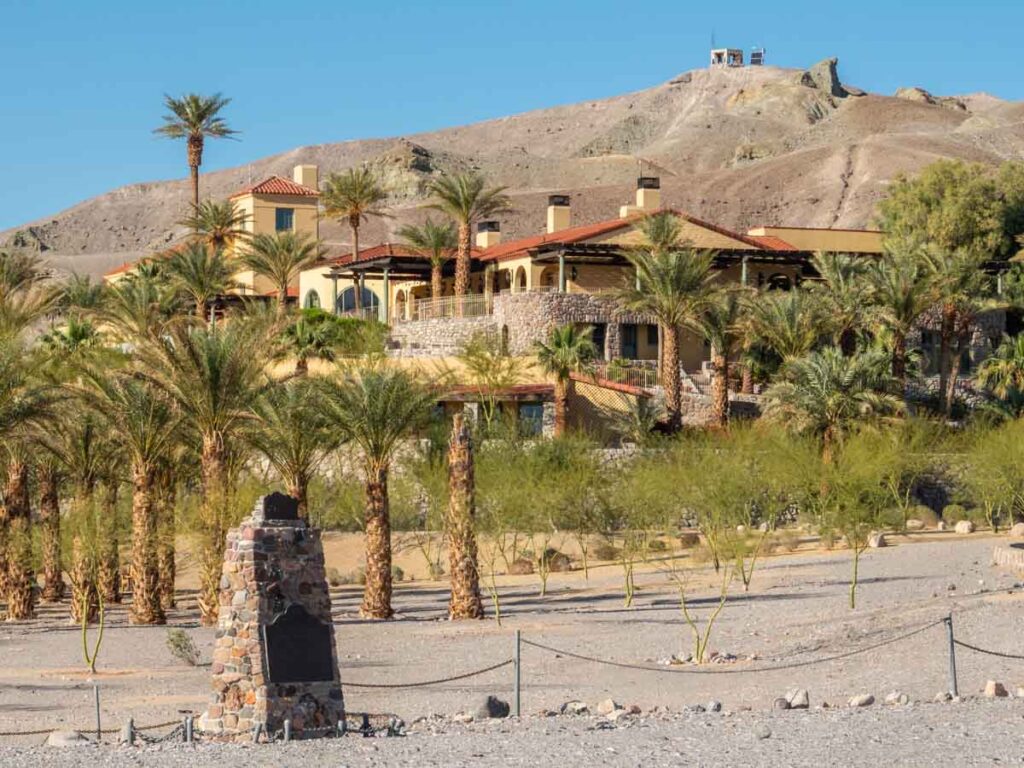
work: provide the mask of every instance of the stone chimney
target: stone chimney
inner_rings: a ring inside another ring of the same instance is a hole
[[[551,195],[548,197],[547,218],[547,234],[566,229],[570,226],[571,218],[570,197],[567,195]]]
[[[620,207],[620,217],[623,218],[639,212],[651,212],[661,208],[660,189],[660,178],[644,176],[637,179],[636,198],[635,205],[628,205]]]
[[[293,178],[294,182],[311,189],[318,190],[318,166],[314,165],[296,165],[293,171]]]
[[[477,227],[476,242],[476,247],[483,249],[496,245],[501,242],[500,223],[494,220],[480,221]]]

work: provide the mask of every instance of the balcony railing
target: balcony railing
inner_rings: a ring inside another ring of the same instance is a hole
[[[460,297],[453,296],[421,300],[416,301],[412,308],[409,319],[413,321],[430,320],[452,318],[466,318],[487,316],[493,313],[493,303],[491,295],[481,294],[471,294]],[[400,318],[395,322],[403,322]]]
[[[380,319],[380,311],[378,306],[366,307],[358,309],[351,309],[339,313],[339,317],[357,319],[371,321],[376,321]]]
[[[622,384],[647,390],[655,389],[658,385],[658,372],[656,364],[647,365],[638,361],[628,361],[620,359],[608,362],[603,361],[596,364],[594,368],[594,378],[605,381]]]

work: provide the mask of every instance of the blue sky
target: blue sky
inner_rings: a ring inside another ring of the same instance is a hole
[[[1020,0],[931,0],[860,0],[845,3],[657,0],[636,3],[571,0],[384,2],[250,0],[245,3],[198,0],[114,2],[110,0],[0,0],[4,42],[0,51],[0,230],[38,218],[122,184],[185,176],[183,145],[154,137],[150,131],[160,122],[162,93],[221,91],[235,99],[226,112],[242,141],[212,143],[205,156],[204,170],[233,166],[299,145],[415,132],[644,88],[704,64],[713,30],[718,44],[739,47],[766,46],[770,63],[803,68],[827,56],[839,56],[843,81],[886,94],[903,85],[919,85],[940,94],[986,91],[1005,98],[1024,99],[1022,77],[1024,5]]]

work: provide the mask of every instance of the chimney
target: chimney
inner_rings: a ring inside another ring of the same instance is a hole
[[[500,223],[494,220],[480,221],[477,227],[476,244],[477,248],[487,248],[498,244],[501,240]]]
[[[318,190],[318,166],[314,165],[296,165],[293,171],[293,178],[294,182],[311,189]]]
[[[570,225],[571,216],[570,199],[569,195],[551,195],[548,197],[547,218],[547,233],[551,233],[568,228]]]
[[[660,178],[644,176],[637,179],[636,200],[635,205],[628,205],[620,207],[620,217],[623,218],[639,212],[650,212],[661,208],[660,189]]]

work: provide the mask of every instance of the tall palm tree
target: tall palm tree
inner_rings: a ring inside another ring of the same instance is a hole
[[[194,242],[171,252],[162,265],[162,271],[171,286],[188,296],[194,304],[196,317],[206,319],[206,305],[213,299],[238,286],[232,277],[237,269],[228,262],[223,252],[198,242]]]
[[[652,316],[661,327],[662,341],[661,380],[666,395],[666,409],[670,431],[678,431],[682,422],[682,399],[679,354],[680,332],[684,325],[693,323],[704,309],[712,290],[714,252],[690,249],[682,238],[681,225],[670,211],[642,218],[635,226],[641,236],[641,244],[626,251],[626,255],[635,270],[635,282],[619,291],[619,300],[625,310]]]
[[[299,514],[304,519],[308,519],[308,487],[318,468],[328,453],[338,445],[343,434],[336,429],[332,429],[316,397],[316,385],[304,378],[297,378],[270,388],[256,402],[253,409],[257,420],[249,431],[248,439],[254,448],[265,456],[283,480],[287,494],[299,501]]]
[[[456,296],[466,296],[469,288],[472,226],[476,223],[487,218],[509,212],[511,208],[511,198],[505,194],[506,186],[489,187],[485,177],[478,173],[470,172],[443,176],[432,181],[428,188],[434,199],[428,206],[447,216],[457,225],[458,231],[454,292]]]
[[[829,333],[830,321],[819,296],[801,289],[786,291],[769,291],[753,295],[749,300],[745,324],[749,335],[784,361],[798,359],[808,354]]]
[[[138,277],[123,280],[110,288],[106,301],[96,314],[98,320],[108,328],[111,336],[122,342],[132,342],[161,335],[164,329],[181,310],[182,300],[180,294],[163,280]]]
[[[922,249],[904,241],[887,243],[884,255],[870,264],[865,276],[869,286],[870,314],[875,324],[888,331],[891,349],[891,372],[900,392],[905,392],[907,379],[907,338],[918,325],[921,318],[934,304],[936,299],[929,273],[924,262]]]
[[[248,214],[237,207],[232,200],[215,201],[207,200],[194,207],[189,215],[179,223],[192,231],[193,238],[216,250],[231,252],[237,242],[246,240],[251,235],[246,226],[249,220]]]
[[[246,267],[260,276],[266,277],[273,285],[277,293],[277,306],[279,315],[285,312],[289,285],[297,282],[299,273],[322,259],[325,253],[321,242],[304,233],[287,231],[271,234],[261,233],[254,236],[241,255],[240,260]]]
[[[586,326],[581,328],[572,323],[552,328],[546,342],[537,342],[535,350],[541,370],[555,379],[555,422],[554,429],[556,437],[565,434],[567,422],[568,400],[571,389],[571,373],[588,373],[592,371],[597,353],[592,338],[592,326]]]
[[[265,369],[271,340],[266,336],[266,328],[250,323],[230,320],[221,327],[209,328],[180,322],[169,325],[163,333],[138,348],[138,375],[154,383],[171,401],[199,444],[202,503],[200,513],[202,522],[201,589],[200,601],[201,619],[207,626],[215,623],[218,610],[218,586],[229,511],[229,461],[231,453],[241,447],[244,429],[253,418],[252,405],[267,383]]]
[[[727,424],[729,416],[728,384],[730,373],[730,358],[734,357],[743,342],[744,336],[741,323],[746,306],[738,290],[724,290],[715,294],[702,313],[696,319],[692,327],[711,345],[712,397],[714,420],[718,426],[723,427]]]
[[[359,252],[359,232],[361,225],[371,217],[384,217],[388,215],[383,205],[387,195],[376,174],[368,167],[349,169],[342,173],[333,173],[326,177],[320,199],[326,216],[335,218],[349,225],[352,235],[352,261],[357,261]],[[361,309],[361,292],[357,286],[355,292],[355,309]]]
[[[822,280],[813,287],[821,294],[830,317],[835,341],[846,356],[850,356],[856,351],[858,335],[865,327],[868,304],[869,283],[866,278],[868,264],[865,259],[845,254],[827,252],[814,254],[810,262]]]
[[[392,592],[390,521],[388,485],[389,470],[396,451],[403,440],[425,423],[436,400],[436,393],[426,388],[413,376],[402,370],[384,366],[366,366],[346,374],[340,379],[318,379],[322,407],[333,428],[354,444],[361,454],[366,496],[365,519],[366,554],[366,580],[360,613],[365,618],[386,619],[394,615],[391,604]]]
[[[795,432],[815,436],[820,442],[823,461],[830,464],[846,433],[860,422],[898,412],[903,408],[901,400],[889,393],[891,381],[887,356],[873,349],[847,357],[837,347],[827,347],[785,365],[781,377],[765,391],[764,417],[785,425]]]
[[[479,584],[479,573],[475,524],[475,485],[472,440],[470,431],[461,414],[456,414],[453,420],[449,444],[448,466],[449,470],[449,502],[445,524],[449,556],[449,569],[451,580],[451,593],[449,605],[449,619],[480,619],[484,614]]]
[[[458,246],[457,230],[453,222],[436,223],[429,216],[421,226],[407,225],[399,229],[397,234],[409,247],[431,262],[431,298],[440,298],[442,294],[442,270],[445,262],[451,257],[452,253]]]
[[[157,473],[170,452],[176,437],[178,417],[169,400],[149,382],[134,376],[129,372],[111,374],[106,370],[87,369],[81,393],[110,433],[116,435],[129,459],[132,490],[132,564],[133,598],[131,609],[131,621],[137,624],[163,624],[165,619],[160,596],[157,563]]]
[[[196,210],[199,206],[199,169],[202,163],[204,147],[206,138],[227,138],[239,133],[229,127],[225,119],[220,113],[232,100],[217,93],[209,97],[189,92],[178,99],[165,94],[164,103],[169,112],[162,117],[164,124],[153,130],[157,135],[172,139],[185,139],[187,144],[187,158],[192,185],[192,207]]]

